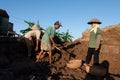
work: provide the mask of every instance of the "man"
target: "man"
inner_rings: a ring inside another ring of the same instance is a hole
[[[38,62],[45,53],[46,51],[49,55],[49,59],[50,59],[49,63],[51,63],[52,59],[52,51],[51,53],[52,47],[53,49],[56,45],[56,44],[53,39],[55,34],[55,30],[60,28],[60,26],[62,26],[60,22],[58,21],[57,20],[54,24],[54,27],[49,26],[46,30],[42,38],[41,43],[41,52],[35,57],[37,58],[36,62]]]
[[[31,29],[32,29],[32,30],[26,33],[24,37],[28,39],[26,42],[27,43],[28,51],[28,56],[31,56],[32,47],[33,43],[32,37],[35,37],[36,39],[36,45],[35,52],[36,50],[37,52],[39,43],[41,32],[39,29],[39,26],[37,25],[33,25]],[[28,40],[29,40],[29,41],[28,42]]]
[[[85,65],[89,65],[90,62],[92,57],[92,54],[94,54],[94,65],[98,65],[99,63],[99,55],[100,45],[101,31],[99,27],[99,26],[101,23],[98,19],[94,18],[87,23],[89,24],[93,27],[92,28],[90,31],[90,36],[89,45],[88,52],[86,58]]]

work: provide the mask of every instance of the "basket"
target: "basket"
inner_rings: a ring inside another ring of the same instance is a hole
[[[67,67],[72,68],[77,68],[81,67],[82,63],[82,60],[70,60],[67,64],[66,62]]]

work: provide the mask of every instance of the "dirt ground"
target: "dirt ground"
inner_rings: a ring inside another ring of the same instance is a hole
[[[119,34],[120,29],[120,25],[119,24],[117,25],[109,26],[104,28],[103,31],[103,38],[100,55],[100,63],[101,65],[103,61],[107,61],[109,63],[108,66],[108,71],[109,73],[103,78],[95,78],[95,76],[92,76],[86,73],[84,65],[77,68],[70,68],[66,66],[66,63],[68,63],[68,61],[78,59],[85,61],[86,53],[87,55],[88,44],[89,34],[89,30],[86,30],[83,34],[82,38],[80,38],[72,42],[63,44],[63,46],[58,48],[60,48],[60,51],[56,49],[53,50],[52,64],[49,64],[49,59],[48,54],[45,55],[41,60],[41,61],[36,63],[35,61],[35,57],[34,57],[36,54],[34,51],[32,57],[28,57],[27,51],[27,47],[24,39],[22,38],[14,38],[4,37],[0,37],[0,80],[120,80],[120,56],[120,42],[119,44],[120,38],[120,32]],[[93,61],[93,59],[91,62],[92,65]]]

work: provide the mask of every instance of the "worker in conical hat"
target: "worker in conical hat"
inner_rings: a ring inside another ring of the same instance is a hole
[[[93,54],[94,56],[94,65],[99,65],[99,55],[100,49],[101,35],[101,28],[100,30],[99,26],[102,22],[98,19],[96,18],[92,18],[94,19],[91,19],[88,23],[91,27],[90,33],[89,44],[88,50],[85,63],[86,65],[90,65],[89,64],[91,60]]]

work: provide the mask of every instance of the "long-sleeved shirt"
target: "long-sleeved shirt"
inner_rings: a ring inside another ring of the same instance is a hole
[[[53,27],[49,26],[46,30],[42,38],[42,42],[44,42],[50,44],[51,44],[50,37],[53,38],[55,34],[55,27]]]
[[[90,33],[89,46],[91,48],[95,48],[100,44],[99,41],[101,40],[97,41],[100,35],[101,35],[101,31],[100,28],[97,28],[96,34],[94,31],[91,31]]]
[[[39,31],[41,30],[33,30],[29,31],[28,33],[26,33],[24,37],[29,38],[27,39],[32,40],[32,37],[36,37],[37,40],[40,39],[41,32]]]

